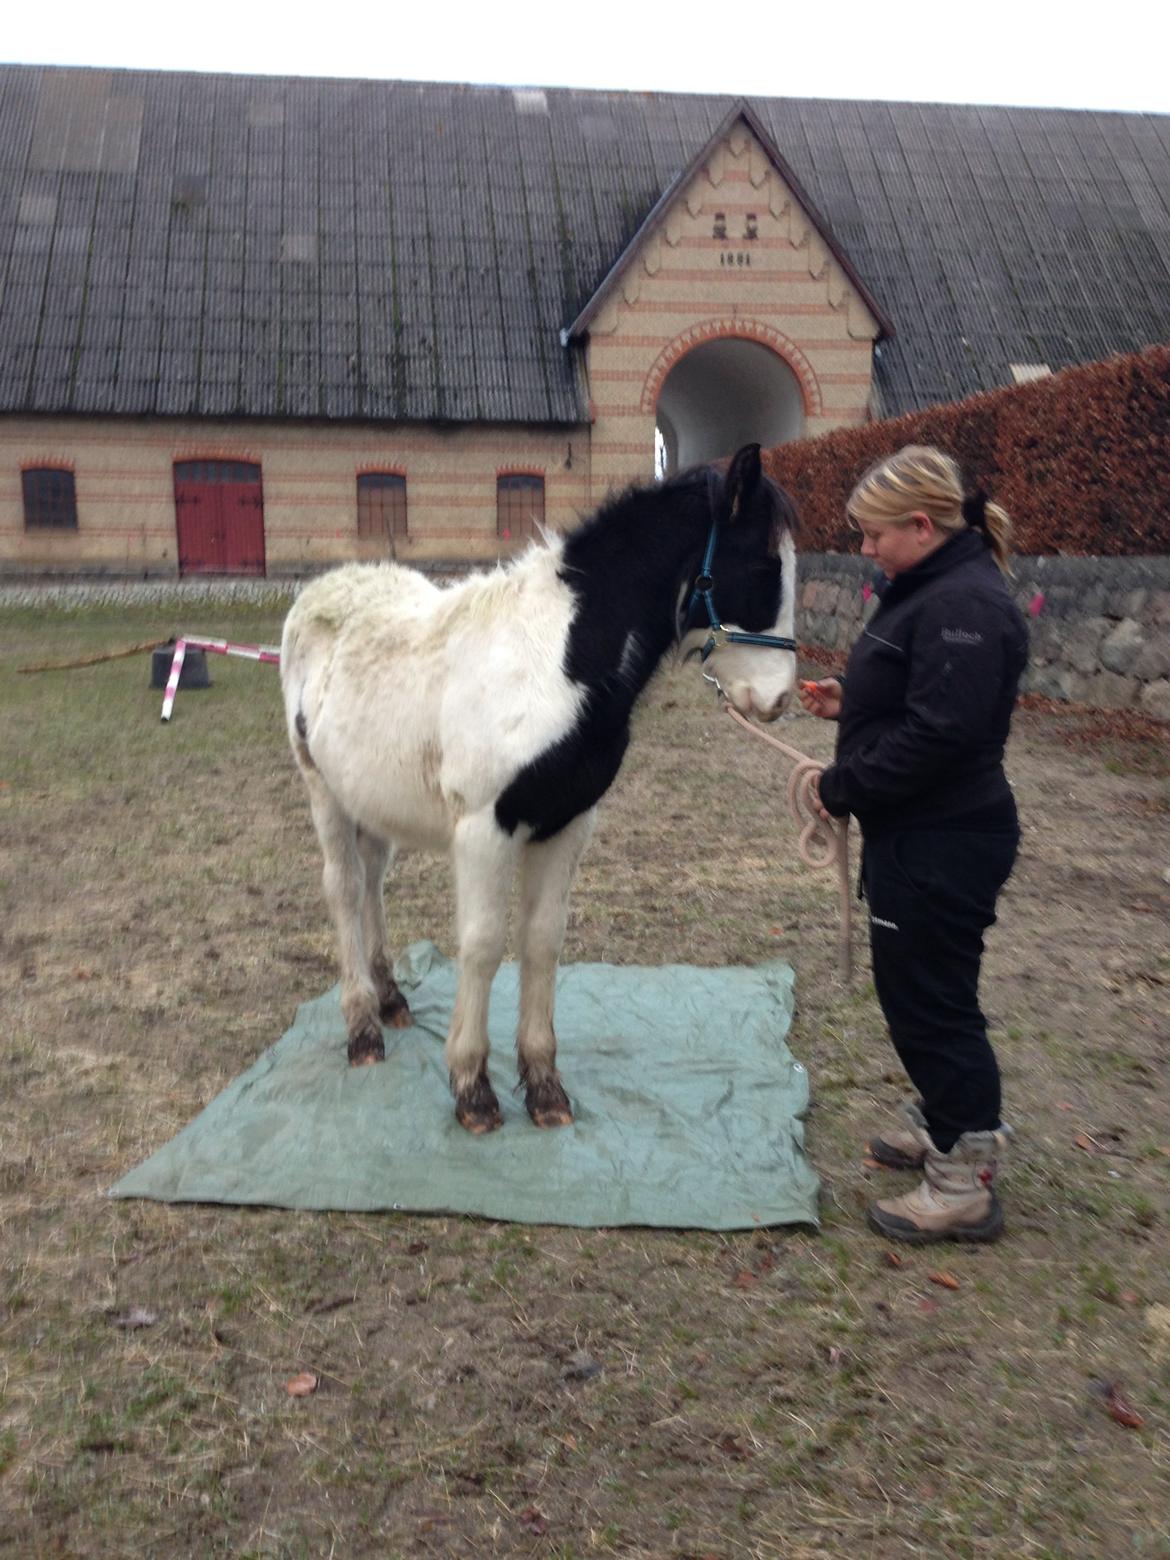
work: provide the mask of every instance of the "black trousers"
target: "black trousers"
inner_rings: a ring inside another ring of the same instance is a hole
[[[1020,838],[1018,827],[990,832],[925,826],[881,835],[864,843],[861,879],[869,909],[872,964],[877,995],[898,1056],[921,1099],[923,1112],[937,1148],[946,1154],[964,1132],[996,1129],[1000,1124],[1000,1074],[977,996],[985,930],[995,922],[997,897],[1014,864]]]

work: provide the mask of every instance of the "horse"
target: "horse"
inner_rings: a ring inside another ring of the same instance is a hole
[[[516,1053],[528,1114],[537,1127],[567,1126],[575,1118],[556,1066],[554,994],[571,885],[600,800],[615,778],[628,745],[632,708],[667,651],[703,659],[706,674],[740,713],[771,722],[789,705],[795,686],[795,509],[788,495],[763,473],[759,445],[746,445],[723,471],[704,466],[615,496],[566,536],[546,534],[513,561],[439,587],[415,569],[391,563],[341,565],[305,585],[285,618],[279,666],[290,744],[305,783],[324,860],[323,887],[337,935],[348,1060],[355,1067],[384,1060],[383,1027],[406,1029],[413,1021],[388,959],[383,884],[396,848],[451,852],[456,883],[457,995],[444,1051],[458,1122],[471,1133],[488,1133],[503,1122],[487,1070],[489,988],[503,956],[509,893],[519,871],[521,994]]]

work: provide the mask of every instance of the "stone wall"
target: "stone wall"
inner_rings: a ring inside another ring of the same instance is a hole
[[[1043,557],[1016,557],[1010,586],[1015,600],[1030,622],[1032,654],[1022,689],[1058,699],[1109,708],[1133,708],[1163,720],[1170,720],[1170,557],[1124,559]],[[865,588],[875,579],[871,564],[855,555],[823,553],[801,555],[797,634],[802,643],[837,650],[847,650],[876,605],[876,598],[865,599]]]

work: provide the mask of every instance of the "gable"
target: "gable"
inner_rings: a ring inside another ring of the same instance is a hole
[[[734,110],[655,205],[610,272],[562,336],[566,344],[591,330],[612,331],[617,294],[633,304],[639,287],[638,272],[657,273],[664,248],[714,243],[718,266],[736,272],[745,282],[755,260],[755,278],[770,272],[780,285],[775,297],[764,301],[783,313],[785,284],[793,266],[820,282],[834,309],[846,309],[850,336],[873,340],[894,335],[893,327],[750,109],[741,103]],[[768,251],[780,247],[794,255],[788,267],[767,266]],[[751,288],[747,293],[758,297],[760,289]]]

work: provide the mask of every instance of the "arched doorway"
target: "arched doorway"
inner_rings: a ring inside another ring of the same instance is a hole
[[[754,340],[726,337],[705,341],[691,350],[673,366],[663,382],[656,409],[656,465],[662,474],[729,455],[744,443],[759,442],[765,449],[803,436],[805,421],[804,397],[797,375],[776,352]]]

